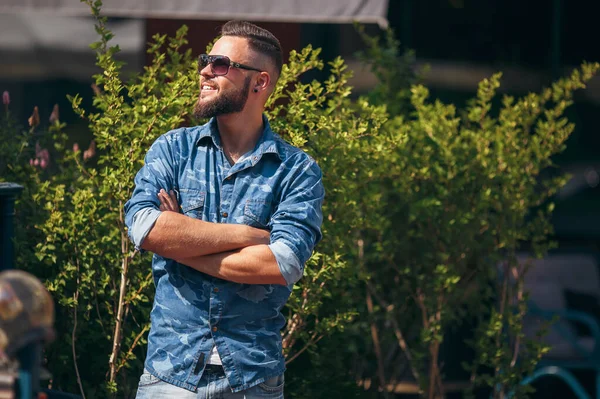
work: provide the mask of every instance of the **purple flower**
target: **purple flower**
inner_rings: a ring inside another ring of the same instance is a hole
[[[55,104],[49,120],[50,123],[54,123],[59,121],[59,108],[58,104]]]
[[[33,112],[31,116],[28,120],[30,127],[34,128],[38,126],[40,123],[39,111],[37,106],[35,106]]]
[[[46,148],[41,148],[39,142],[36,142],[35,149],[35,153],[36,157],[35,160],[30,160],[30,164],[34,166],[39,166],[43,169],[45,169],[49,166],[50,162],[50,157],[49,152]]]
[[[40,153],[39,155],[40,161],[40,166],[43,170],[44,169],[49,165],[50,159],[49,152],[47,149],[43,149]]]
[[[4,91],[2,96],[3,102],[4,105],[8,106],[10,103],[10,96],[8,91]]]
[[[72,147],[73,152],[79,152],[80,150],[79,146],[77,142],[76,141],[73,145],[73,149]]]
[[[91,159],[95,154],[96,152],[96,144],[94,140],[92,140],[90,144],[88,149],[84,151],[83,158],[85,160]]]
[[[101,96],[102,94],[102,92],[100,88],[94,83],[91,86],[91,87],[93,91],[96,96]]]

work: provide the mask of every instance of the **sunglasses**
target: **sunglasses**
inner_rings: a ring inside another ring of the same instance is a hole
[[[231,61],[229,57],[221,55],[213,55],[201,54],[198,59],[198,71],[200,74],[200,71],[210,64],[212,73],[216,76],[222,76],[226,75],[229,71],[230,67],[261,72],[262,70],[255,68],[239,63]]]

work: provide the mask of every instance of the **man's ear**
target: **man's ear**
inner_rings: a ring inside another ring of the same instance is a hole
[[[255,81],[254,91],[257,92],[268,90],[271,82],[271,78],[269,73],[264,71],[258,75]]]

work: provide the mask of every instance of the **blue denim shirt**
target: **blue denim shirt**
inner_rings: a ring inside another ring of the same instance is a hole
[[[281,310],[290,295],[293,284],[302,276],[304,266],[321,236],[323,189],[320,169],[313,159],[272,132],[265,117],[264,132],[254,149],[240,158],[234,165],[230,165],[222,150],[216,120],[212,119],[203,126],[176,129],[158,138],[147,153],[144,167],[138,172],[132,197],[125,205],[126,221],[130,237],[138,247],[160,213],[157,194],[160,189],[177,191],[182,211],[187,216],[215,223],[241,223],[270,231],[270,247],[288,285],[256,285],[235,283],[216,278],[155,254],[151,265],[156,286],[145,366],[153,375],[167,382],[192,391],[196,389],[213,346],[217,349],[227,377],[234,392],[245,390],[285,371],[280,330],[286,322]],[[143,214],[143,228],[135,220]]]

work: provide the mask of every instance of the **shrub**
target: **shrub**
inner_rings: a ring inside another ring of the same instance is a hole
[[[366,59],[375,60],[371,67],[381,81],[369,98],[373,104],[394,103],[393,113],[382,129],[385,135],[406,138],[386,159],[386,170],[374,184],[381,195],[374,198],[384,205],[369,216],[372,224],[363,227],[358,244],[363,247],[370,278],[366,279],[366,311],[378,317],[371,319],[371,331],[380,387],[394,380],[399,367],[385,368],[389,364],[409,367],[424,396],[431,398],[443,395],[444,360],[440,359],[440,346],[454,327],[477,320],[479,325],[471,335],[475,361],[466,367],[472,375],[473,387],[486,386],[493,389],[494,397],[504,397],[511,388],[519,395],[528,391],[528,387],[517,387],[523,376],[532,372],[541,355],[547,350],[538,342],[525,339],[522,330],[522,319],[527,310],[522,283],[528,267],[516,263],[516,252],[525,248],[539,258],[553,244],[547,240],[552,231],[549,219],[553,209],[551,197],[566,181],[566,177],[546,178],[543,172],[552,166],[552,156],[562,151],[574,126],[564,116],[565,109],[572,104],[574,91],[583,88],[598,70],[599,64],[585,64],[538,94],[531,93],[521,98],[504,96],[498,101],[496,92],[500,85],[501,73],[481,81],[475,98],[463,109],[431,99],[427,88],[417,83],[408,88],[398,87],[398,82],[406,81],[406,68],[393,68],[394,61],[406,64],[398,54],[398,44],[389,36],[383,47],[371,38]],[[409,106],[401,103],[408,98]]]

